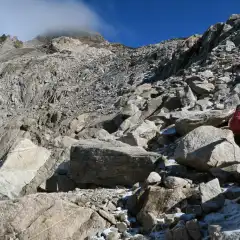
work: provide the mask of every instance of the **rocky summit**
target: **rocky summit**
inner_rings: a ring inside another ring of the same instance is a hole
[[[6,35],[0,37],[0,210],[0,240],[57,240],[61,239],[72,240],[125,240],[164,239],[169,240],[240,239],[240,149],[228,124],[240,99],[240,15],[234,14],[224,23],[218,23],[209,27],[202,35],[195,35],[184,38],[172,39],[152,45],[135,48],[127,47],[118,43],[110,43],[97,33],[67,34],[55,34],[51,36],[40,36],[30,41],[24,42]]]

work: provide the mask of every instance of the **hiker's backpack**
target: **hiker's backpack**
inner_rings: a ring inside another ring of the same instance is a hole
[[[237,108],[233,116],[230,120],[229,123],[229,125],[230,131],[231,129],[234,134],[240,134],[240,110],[237,106]]]

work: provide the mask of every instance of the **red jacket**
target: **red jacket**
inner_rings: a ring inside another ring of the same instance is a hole
[[[229,123],[229,127],[235,135],[236,134],[240,134],[240,110],[236,110],[232,118],[230,119]]]

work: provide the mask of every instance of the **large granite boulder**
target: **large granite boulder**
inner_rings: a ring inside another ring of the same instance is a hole
[[[233,133],[229,130],[224,129],[220,129],[210,126],[202,126],[193,130],[180,140],[178,145],[175,151],[175,158],[178,163],[189,166],[198,170],[207,171],[211,169],[211,168],[216,169],[216,168],[220,169],[232,165],[240,163],[240,149],[234,141]]]
[[[111,141],[107,142],[91,139],[89,140],[82,140],[71,147],[70,174],[71,178],[78,184],[86,184],[90,183],[98,185],[111,186],[121,185],[130,186],[137,182],[141,182],[145,180],[152,171],[154,171],[155,167],[154,163],[159,158],[158,154],[145,151],[143,148],[131,146],[117,141]]]

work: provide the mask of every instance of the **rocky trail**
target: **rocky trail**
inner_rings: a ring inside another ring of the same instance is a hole
[[[227,240],[240,239],[240,147],[236,144],[233,133],[228,128],[228,123],[240,101],[240,15],[234,14],[224,23],[218,23],[208,28],[204,34],[165,41],[158,44],[136,48],[130,48],[117,43],[110,43],[97,34],[83,33],[79,36],[71,36],[39,37],[31,41],[22,43],[16,38],[6,37],[0,38],[0,209],[0,240],[105,240],[139,240],[150,239],[183,240]]]

